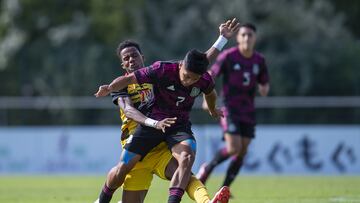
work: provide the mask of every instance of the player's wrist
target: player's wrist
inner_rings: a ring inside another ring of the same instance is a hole
[[[106,89],[108,92],[112,92],[116,91],[114,87],[114,84],[110,83],[109,86],[108,84]]]
[[[221,34],[212,46],[213,47],[220,51],[221,51],[228,41],[228,39],[222,35]]]
[[[144,123],[146,126],[156,128],[156,126],[158,122],[159,121],[150,118],[146,118],[144,122]]]

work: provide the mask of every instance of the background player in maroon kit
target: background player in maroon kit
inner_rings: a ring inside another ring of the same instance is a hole
[[[211,67],[210,74],[214,77],[223,76],[222,92],[224,103],[224,118],[220,120],[224,133],[224,138],[226,142],[226,147],[218,151],[213,159],[210,163],[204,163],[201,167],[197,176],[204,184],[215,167],[230,157],[231,161],[227,171],[223,186],[229,186],[233,182],[241,167],[249,145],[255,134],[255,113],[254,100],[257,87],[261,96],[267,96],[269,89],[269,78],[267,68],[264,57],[259,53],[254,50],[256,39],[256,27],[252,23],[241,24],[237,37],[238,46],[225,50],[219,55],[215,64]]]
[[[209,63],[208,59],[215,57],[226,43],[227,37],[231,37],[234,31],[238,29],[238,24],[235,19],[219,26],[221,35],[218,40],[206,53],[202,53],[196,50],[192,50],[188,52],[183,60],[179,62],[158,62],[149,67],[141,69],[128,75],[119,77],[110,84],[101,86],[96,94],[97,97],[101,96],[105,96],[111,92],[122,89],[130,84],[135,84],[150,83],[154,85],[155,100],[149,118],[145,120],[146,126],[140,126],[129,140],[122,155],[122,163],[119,164],[119,183],[123,182],[123,178],[132,167],[154,147],[163,141],[166,141],[174,157],[178,163],[178,167],[174,174],[170,184],[168,203],[175,203],[180,202],[185,188],[188,184],[191,173],[191,168],[194,161],[196,148],[196,142],[191,129],[191,123],[189,120],[189,114],[197,96],[203,93],[209,107],[209,114],[215,117],[221,116],[222,112],[215,108],[216,96],[213,79],[206,71]],[[170,118],[175,116],[177,119],[176,123],[163,132],[148,126],[155,125],[162,118]]]

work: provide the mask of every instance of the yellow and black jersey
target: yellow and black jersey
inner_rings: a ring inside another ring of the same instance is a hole
[[[172,158],[172,154],[168,149],[166,142],[163,142],[154,148],[144,157],[142,161],[137,163],[134,167],[126,176],[123,186],[123,190],[133,191],[148,190],[151,184],[153,178],[153,174],[155,174],[162,179],[167,180],[165,173],[166,167]],[[129,97],[132,102],[134,107],[136,108],[145,115],[148,115],[150,113],[154,100],[154,95],[153,88],[152,84],[132,84],[120,91],[112,93],[113,103],[118,105],[118,98],[123,97]],[[126,117],[124,112],[120,109],[120,117],[122,121],[121,132],[122,130],[121,141],[123,147],[126,143],[127,139],[129,135],[133,134],[138,124],[134,121]]]
[[[123,97],[129,97],[133,104],[133,106],[145,115],[148,115],[151,110],[152,104],[153,106],[154,98],[153,85],[148,83],[143,83],[145,84],[132,84],[127,86],[127,87],[120,91],[111,93],[112,99],[114,104],[118,105],[118,98]],[[129,135],[130,134],[132,134],[135,129],[137,125],[138,124],[134,121],[126,117],[123,111],[120,108],[120,116],[122,123],[121,129],[122,133],[122,140],[126,139]]]

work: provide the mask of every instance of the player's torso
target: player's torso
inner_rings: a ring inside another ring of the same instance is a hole
[[[224,85],[230,86],[228,88],[233,88],[240,89],[245,93],[255,93],[254,90],[256,87],[257,82],[257,78],[260,72],[261,58],[260,59],[256,53],[250,58],[245,58],[238,52],[233,52],[227,57],[227,61],[224,65]]]
[[[146,113],[152,105],[154,101],[154,98],[153,85],[148,83],[143,83],[145,84],[134,84],[128,85],[127,90],[134,107],[141,111],[142,113]]]
[[[148,83],[143,83],[145,84],[134,84],[128,85],[127,90],[128,93],[132,102],[133,106],[145,115],[149,114],[150,111],[154,102],[154,98],[153,85]],[[124,132],[127,134],[132,134],[138,124],[134,121],[131,119],[127,118],[122,110],[120,110],[120,114],[122,122],[122,127],[121,127],[123,134]]]
[[[232,114],[242,114],[248,112],[255,112],[254,102],[254,98],[256,93],[257,79],[260,72],[262,60],[256,52],[251,58],[245,58],[240,55],[239,51],[233,51],[228,55],[223,68],[223,84],[222,93],[224,97],[224,102],[226,106],[230,112],[235,112]]]
[[[178,64],[169,64],[164,68],[166,72],[163,74],[167,77],[162,77],[158,83],[155,89],[155,94],[156,96],[155,103],[152,114],[156,114],[158,116],[162,116],[163,118],[171,116],[175,116],[179,119],[187,120],[189,116],[189,112],[193,105],[196,97],[202,92],[201,90],[204,85],[202,79],[201,79],[194,84],[188,87],[183,86],[180,81]]]

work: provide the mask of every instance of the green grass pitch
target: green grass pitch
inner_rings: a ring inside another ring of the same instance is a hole
[[[231,187],[231,191],[235,198],[229,201],[233,203],[313,203],[331,202],[335,203],[340,202],[360,202],[360,176],[239,176]],[[8,176],[0,175],[0,203],[92,203],[96,199],[104,181],[105,176]],[[167,202],[167,192],[168,182],[155,178],[145,201],[147,203],[162,203]],[[211,196],[215,193],[221,183],[223,178],[219,176],[214,176],[209,181],[207,185]],[[121,197],[121,192],[117,191],[114,196],[112,203],[116,203]],[[187,203],[192,202],[185,194],[182,202]]]

